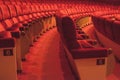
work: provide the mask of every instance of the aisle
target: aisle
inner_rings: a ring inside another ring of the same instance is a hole
[[[22,74],[18,74],[18,80],[74,80],[69,68],[68,64],[65,57],[63,53],[64,52],[60,50],[59,41],[59,39],[60,41],[59,36],[57,32],[57,29],[55,28],[47,32],[39,38],[38,42],[35,42],[33,47],[31,47],[30,52],[27,54],[26,59],[27,57],[27,61],[23,62],[23,72]]]

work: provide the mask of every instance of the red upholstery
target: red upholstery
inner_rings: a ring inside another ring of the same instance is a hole
[[[98,21],[99,25],[98,23],[99,27],[98,25],[99,28],[99,31],[103,34],[105,34],[105,19],[100,17],[99,16]]]
[[[85,40],[81,40],[77,41],[75,31],[75,27],[73,26],[75,26],[71,18],[67,17],[63,17],[62,19],[62,23],[61,30],[59,31],[63,32],[60,34],[63,35],[63,39],[61,40],[65,40],[65,42],[67,46],[71,52],[73,56],[73,58],[78,59],[79,58],[83,58],[81,57],[85,58],[98,57],[105,57],[107,54],[107,49],[105,48],[95,48],[89,43]]]
[[[0,21],[4,20],[3,19],[2,12],[0,10]]]
[[[11,17],[16,17],[17,15],[16,10],[14,5],[8,5],[8,6],[10,13]]]
[[[89,48],[79,48],[77,49],[72,49],[71,52],[74,59],[86,58],[90,58],[103,57],[107,57],[108,53],[106,48],[91,48],[93,49]]]
[[[77,34],[86,34],[81,30],[76,30]]]
[[[20,8],[22,9],[22,13],[24,20],[25,18],[26,23],[32,23],[33,19],[32,21],[32,18],[29,17],[30,12],[31,10],[30,11],[30,6],[26,5],[24,5]]]
[[[79,43],[81,48],[93,48],[93,47],[90,43],[89,44],[87,40],[78,40]]]
[[[108,18],[105,22],[105,34],[104,35],[109,38],[109,39],[114,40],[113,31],[113,26],[114,28],[113,23],[113,21],[109,19]]]
[[[11,36],[10,32],[6,31],[1,31],[0,34],[0,38],[11,38]]]
[[[19,0],[17,0],[16,3],[17,5],[21,5],[23,3]]]
[[[0,0],[0,5],[3,4],[4,4],[3,0]]]
[[[119,33],[120,35],[120,21],[114,21],[114,24],[112,30],[113,28],[113,33],[114,41],[118,43],[119,44],[120,44],[120,40],[119,35],[120,37]]]
[[[39,17],[37,14],[38,6],[33,5],[32,4],[31,9],[33,13],[33,16],[38,19]]]
[[[6,31],[5,30],[5,28],[4,28],[2,23],[0,23],[0,32]]]
[[[7,6],[5,5],[0,5],[0,6],[2,13],[4,19],[6,19],[10,18],[10,14]]]
[[[11,1],[9,0],[4,0],[4,4],[8,4],[6,5],[11,4]]]
[[[16,20],[15,18],[13,19],[15,23],[18,22],[18,23],[27,24],[27,20],[26,22],[25,19],[22,15],[23,15],[23,12],[21,6],[15,5],[15,8],[17,13]]]
[[[98,22],[98,18],[96,16],[92,16],[92,21],[94,25],[94,26],[98,31],[99,29]]]
[[[112,15],[105,15],[100,17],[96,16],[98,17],[94,16],[92,19],[92,20],[94,24],[95,28],[96,26],[97,31],[101,32],[106,38],[107,36],[107,38],[112,40],[118,44],[120,44],[120,37],[119,39],[120,35],[119,37],[120,32],[119,29],[120,29],[120,25],[119,16],[117,17],[116,15],[115,17]]]
[[[13,38],[11,38],[11,36],[10,32],[5,31],[6,29],[5,28],[7,27],[4,27],[3,23],[0,22],[0,48],[4,48],[13,47],[15,46],[15,42]],[[11,17],[7,15],[9,15],[9,11],[8,14],[6,13],[2,16],[2,15],[4,12],[3,11],[1,12],[0,10],[0,21],[3,21],[1,20]],[[3,9],[7,10],[6,9],[5,5],[4,8],[1,4],[0,9],[1,10],[5,10]],[[10,21],[5,21],[8,22]],[[6,12],[8,11],[4,11]]]
[[[2,12],[3,16],[3,19],[2,24],[4,24],[4,27],[7,31],[8,30],[12,27],[13,23],[13,22],[10,18],[10,13],[7,6],[5,5],[1,5],[0,8]]]
[[[16,10],[17,12],[17,16],[23,15],[22,14],[22,10],[20,6],[19,5],[15,5]]]
[[[76,35],[75,27],[73,26],[75,26],[72,20],[68,17],[67,18],[65,17],[62,18],[62,23],[61,30],[64,38],[67,43],[67,46],[70,48],[76,48],[80,47],[79,43],[77,42]]]
[[[13,38],[0,38],[0,48],[6,48],[11,47],[15,47],[15,42]]]
[[[11,4],[17,4],[15,0],[10,0]]]

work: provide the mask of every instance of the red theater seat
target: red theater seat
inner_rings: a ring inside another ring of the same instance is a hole
[[[3,0],[0,0],[0,4],[4,4]]]
[[[86,41],[82,41],[81,39],[81,41],[77,41],[75,37],[76,34],[75,33],[74,23],[71,21],[73,20],[68,17],[63,17],[62,20],[62,25],[61,29],[63,37],[63,38],[65,41],[67,46],[71,52],[73,56],[75,59],[78,58],[82,57],[83,56],[85,58],[96,57],[100,57],[100,55],[104,56],[102,55],[107,55],[107,49],[105,48],[94,48],[94,46],[93,46]],[[67,27],[68,25],[69,27]],[[69,28],[69,30],[67,29]],[[77,53],[77,57],[76,55]]]
[[[109,39],[114,40],[113,31],[113,26],[114,28],[113,24],[114,20],[109,19],[111,18],[106,18],[105,23],[105,34],[104,35],[109,38]]]
[[[13,18],[13,20],[15,23],[19,23],[21,25],[25,27],[21,27],[24,29],[22,30],[25,30],[30,40],[30,44],[32,45],[33,44],[33,40],[35,36],[34,34],[34,30],[37,26],[37,22],[36,19],[33,18],[32,15],[29,14],[29,10],[30,11],[28,6],[23,5],[23,7],[22,7],[19,5],[15,5],[16,13],[17,13],[16,17]],[[24,6],[25,9],[23,9]],[[30,16],[31,16],[31,17],[30,18]]]
[[[6,48],[11,47],[15,47],[15,41],[13,37],[12,39],[10,32],[4,30],[6,29],[4,28],[1,22],[0,23],[0,48]],[[1,16],[0,15],[0,17],[1,17]]]
[[[21,65],[21,59],[24,59],[25,58],[25,54],[28,52],[30,43],[28,39],[28,36],[26,35],[27,31],[24,31],[23,28],[24,27],[21,23],[21,25],[18,23],[20,23],[18,19],[16,18],[15,17],[16,22],[13,22],[15,21],[11,18],[14,16],[11,16],[17,14],[15,13],[9,12],[9,10],[8,6],[4,5],[0,5],[0,9],[3,15],[2,16],[1,24],[3,25],[1,25],[8,33],[9,31],[12,39],[14,37],[16,42],[15,46],[16,44],[16,49],[17,57],[16,55],[17,59],[17,68],[18,66],[17,70],[21,71],[22,70]]]
[[[98,18],[98,24],[99,22],[98,27],[101,29],[99,30],[104,36],[105,32],[105,19],[101,17]]]
[[[6,37],[1,38],[0,36],[0,48],[4,48],[15,47],[15,42],[14,38],[7,37],[5,38]],[[6,36],[7,35],[3,34],[2,35]],[[1,35],[1,32],[0,34]]]
[[[120,44],[120,40],[119,36],[120,32],[120,21],[114,21],[112,29],[113,29],[113,33],[114,41],[119,44]]]
[[[92,20],[94,24],[94,26],[96,29],[98,31],[104,35],[105,33],[105,19],[99,16],[94,16],[93,15]]]
[[[17,0],[10,0],[11,4],[14,4],[12,5],[17,4],[16,1]]]
[[[76,36],[76,30],[75,30],[75,25],[74,25],[73,21],[68,18],[69,19],[62,22],[62,26],[60,28],[61,31],[62,31],[61,34],[63,34],[64,38],[65,38],[67,43],[67,42],[69,47],[72,47],[73,46],[73,47],[76,46],[76,47],[81,45],[78,44],[77,37],[79,37],[79,36]],[[73,45],[75,45],[73,46]],[[64,19],[63,19],[64,20]],[[75,44],[74,44],[75,43]]]
[[[32,12],[30,16],[32,16],[36,21],[35,25],[36,24],[35,28],[34,26],[33,28],[34,32],[33,30],[34,36],[37,35],[42,31],[43,27],[44,26],[41,26],[42,19],[42,15],[39,13],[40,11],[39,5],[34,5],[30,6]]]
[[[4,0],[4,4],[8,4],[6,5],[11,4],[11,1],[9,0]]]

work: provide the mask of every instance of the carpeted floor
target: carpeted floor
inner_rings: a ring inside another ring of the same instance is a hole
[[[74,80],[73,76],[69,67],[63,51],[64,50],[60,50],[60,47],[59,36],[57,32],[56,28],[53,29],[47,32],[40,37],[36,43],[35,41],[33,48],[32,46],[29,52],[26,56],[26,60],[27,59],[24,63],[23,61],[23,72],[22,74],[18,74],[18,80]]]

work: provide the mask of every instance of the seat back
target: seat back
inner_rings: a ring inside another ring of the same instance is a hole
[[[1,11],[3,16],[3,20],[2,23],[3,23],[6,30],[7,30],[12,27],[13,23],[13,21],[11,21],[10,17],[11,19],[10,12],[7,5],[0,5]]]
[[[0,37],[4,36],[1,34],[1,32],[5,31],[5,28],[4,28],[2,23],[0,22],[0,36]],[[1,11],[1,7],[0,10],[0,20],[1,22],[3,19],[2,12]]]
[[[119,44],[120,44],[120,37],[119,39],[120,35],[120,21],[114,21],[113,28],[112,27],[113,31],[114,41]]]
[[[14,23],[14,24],[19,23],[19,20],[17,19],[18,15],[17,16],[17,11],[14,5],[7,5],[9,9],[11,18]]]
[[[24,22],[25,20],[23,16],[23,11],[21,6],[19,5],[15,5],[15,8],[17,12],[17,15],[19,22]]]
[[[14,4],[12,5],[17,4],[16,1],[17,0],[10,0],[11,4]]]
[[[14,5],[8,5],[8,6],[10,13],[11,17],[16,17],[17,15],[17,13]]]
[[[113,21],[111,19],[107,19],[105,22],[105,34],[104,35],[109,38],[109,39],[114,40],[113,31],[112,27],[113,29],[114,25],[113,27]]]
[[[4,4],[3,0],[0,0],[0,5],[3,4]]]
[[[23,13],[24,14],[22,14],[25,20],[29,20],[31,18],[29,17],[30,11],[30,6],[26,5],[22,5],[24,6],[21,6]]]
[[[80,80],[80,77],[75,63],[71,54],[68,49],[66,45],[65,39],[63,37],[62,30],[60,29],[62,25],[62,21],[61,23],[62,17],[58,16],[56,16],[57,29],[58,29],[61,40],[62,45],[61,43],[63,49],[64,49],[65,54],[70,68],[72,73],[74,76],[75,80]]]
[[[71,18],[66,16],[67,17],[61,17],[63,18],[58,20],[62,21],[58,23],[60,24],[56,26],[59,26],[58,29],[60,33],[63,37],[65,41],[67,46],[69,49],[76,48],[80,47],[76,39],[76,32],[74,23]]]
[[[17,16],[21,16],[23,14],[22,9],[20,6],[21,5],[15,5],[15,8],[17,12]]]
[[[10,0],[4,0],[4,4],[8,5],[12,3],[11,2]]]

